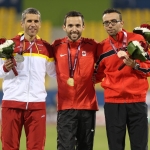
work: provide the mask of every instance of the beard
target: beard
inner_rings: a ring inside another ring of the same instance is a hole
[[[74,42],[78,40],[81,36],[81,34],[73,33],[69,34],[68,35],[69,39],[73,41]]]

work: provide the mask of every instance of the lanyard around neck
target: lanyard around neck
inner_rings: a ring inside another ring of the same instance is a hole
[[[127,33],[123,31],[124,35],[122,43],[122,47],[125,48],[126,48],[127,42]],[[99,57],[96,63],[95,67],[94,74],[96,74],[99,66],[100,61],[100,57]],[[114,45],[110,39],[110,44],[115,52],[116,53],[117,53],[117,49]]]
[[[122,43],[122,47],[125,48],[127,44],[127,33],[123,31],[124,36],[123,39]],[[115,52],[117,53],[118,52],[117,49],[111,40],[110,39],[110,44]]]
[[[30,49],[35,43],[36,38],[35,40],[34,38],[34,41],[31,43],[30,44],[28,48],[24,50],[23,49],[24,45],[23,47],[24,39],[25,39],[24,34],[22,37],[21,35],[20,42],[20,50],[19,54],[21,54],[21,55]]]
[[[72,65],[71,57],[70,46],[68,42],[68,57],[69,69],[70,77],[73,78],[75,69],[76,67],[77,62],[78,58],[78,54],[80,50],[81,45],[81,41],[77,48],[76,54],[75,55],[74,64]]]

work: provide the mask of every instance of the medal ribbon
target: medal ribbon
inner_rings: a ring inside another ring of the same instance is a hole
[[[124,35],[122,44],[122,48],[125,49],[127,44],[127,33],[123,31]],[[116,54],[118,52],[116,47],[115,46],[110,39],[110,43],[112,47]],[[125,67],[125,63],[123,63],[119,66],[118,70],[120,70]]]
[[[124,35],[122,45],[123,48],[126,48],[127,42],[127,33],[123,31]],[[101,58],[99,57],[98,61],[96,63],[94,73],[95,75],[97,72],[100,61]],[[117,53],[117,49],[114,45],[110,39],[110,44],[115,52],[116,53]]]
[[[122,45],[123,48],[125,48],[127,44],[127,33],[123,31],[124,35]],[[110,44],[115,52],[117,53],[118,52],[116,47],[115,46],[110,39]]]
[[[20,38],[20,50],[19,54],[21,55],[32,47],[35,42],[35,40],[31,43],[27,49],[23,50],[23,47],[24,35]]]
[[[78,58],[78,54],[80,50],[81,45],[81,41],[80,44],[79,43],[75,56],[74,63],[72,66],[71,59],[70,46],[68,42],[68,57],[69,69],[70,77],[73,78],[75,69],[76,67],[77,62]]]

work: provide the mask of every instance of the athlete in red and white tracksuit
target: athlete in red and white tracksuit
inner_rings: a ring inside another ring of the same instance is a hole
[[[92,150],[93,144],[95,125],[95,113],[98,109],[98,105],[94,85],[92,80],[92,76],[94,71],[94,65],[96,58],[97,43],[93,39],[81,38],[74,42],[69,40],[68,41],[68,37],[66,37],[61,39],[55,40],[53,44],[54,54],[56,65],[57,79],[58,85],[58,89],[57,110],[58,108],[57,127],[58,136],[57,140],[58,142],[57,149],[62,150],[68,148],[68,150],[72,150],[76,146],[80,149]],[[67,85],[67,81],[70,77],[69,66],[69,54],[71,57],[71,64],[74,64],[75,57],[78,50],[79,50],[75,69],[73,78],[74,80],[74,86]],[[75,137],[77,140],[77,146],[75,143]],[[69,48],[69,53],[68,51]]]
[[[25,39],[24,34],[21,34],[12,39],[15,43],[14,56],[20,53],[21,46],[23,46],[23,52],[22,56],[24,57],[24,62],[18,62],[16,68],[19,76],[15,76],[12,70],[8,72],[4,66],[4,59],[0,59],[0,77],[3,78],[3,84],[2,86],[4,94],[2,100],[2,126],[1,130],[2,134],[1,135],[2,145],[4,150],[18,150],[19,148],[20,138],[23,125],[24,127],[27,138],[27,149],[40,149],[40,150],[44,149],[44,146],[46,134],[46,102],[45,102],[47,94],[45,88],[45,77],[46,73],[52,77],[56,77],[55,71],[55,67],[54,60],[51,47],[48,43],[37,36],[34,41],[31,47],[31,42]]]
[[[146,99],[147,92],[149,87],[147,77],[150,77],[150,61],[148,60],[144,62],[138,61],[140,60],[135,60],[139,66],[136,69],[126,65],[122,70],[117,70],[124,61],[118,57],[116,52],[113,48],[109,41],[111,41],[117,49],[117,51],[122,50],[128,50],[122,47],[123,45],[123,40],[126,33],[127,37],[127,43],[131,41],[141,41],[145,42],[144,38],[138,34],[126,32],[124,29],[116,34],[117,39],[115,39],[110,36],[108,38],[101,42],[98,48],[98,53],[97,55],[98,59],[97,61],[99,65],[97,71],[96,78],[97,76],[97,82],[101,82],[101,85],[104,89],[104,94],[105,106],[104,104],[106,122],[107,136],[110,150],[123,150],[124,145],[123,141],[125,140],[125,136],[126,126],[127,125],[131,142],[131,150],[147,150],[148,132],[147,108]],[[143,138],[145,140],[142,142]]]

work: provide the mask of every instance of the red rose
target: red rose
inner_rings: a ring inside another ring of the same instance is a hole
[[[6,39],[4,38],[0,38],[0,44],[1,44],[5,43]]]
[[[150,30],[150,25],[148,24],[141,24],[140,27],[142,28],[146,28]]]
[[[141,46],[143,47],[145,52],[147,52],[149,47],[149,44],[147,43],[142,42],[144,41],[140,41]]]

